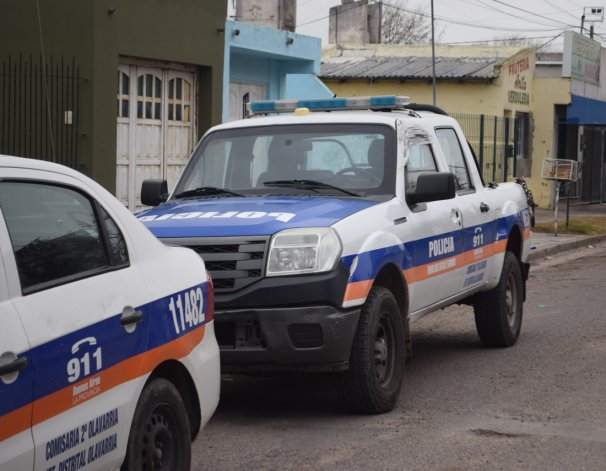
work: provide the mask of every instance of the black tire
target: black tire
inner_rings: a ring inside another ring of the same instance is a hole
[[[403,319],[393,294],[386,288],[375,286],[371,290],[361,311],[360,318],[351,350],[349,370],[338,375],[337,390],[342,403],[350,410],[357,413],[377,414],[389,411],[395,406],[401,387],[405,362],[406,350]]]
[[[186,409],[180,394],[172,383],[162,378],[158,378],[149,383],[143,390],[136,407],[129,436],[126,458],[122,470],[189,470],[191,461],[191,440],[190,427]]]
[[[523,280],[520,265],[516,256],[512,252],[506,251],[501,275],[498,285],[493,289],[487,292],[478,294],[474,302],[475,321],[478,334],[485,346],[492,347],[509,347],[515,345],[520,333],[523,314]]]

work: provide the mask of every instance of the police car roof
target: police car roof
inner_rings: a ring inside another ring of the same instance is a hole
[[[63,165],[43,160],[29,158],[9,156],[0,154],[0,168],[17,168],[48,171],[51,172],[59,173],[76,177],[79,177],[81,174],[70,168]]]
[[[349,123],[354,124],[358,123],[365,124],[382,124],[395,128],[397,120],[402,121],[409,126],[425,123],[429,125],[443,124],[456,121],[452,118],[429,111],[414,111],[400,110],[384,111],[362,110],[345,110],[343,111],[312,111],[300,114],[286,113],[257,116],[246,119],[229,122],[216,126],[212,130],[245,128],[258,126],[308,124],[342,124]]]

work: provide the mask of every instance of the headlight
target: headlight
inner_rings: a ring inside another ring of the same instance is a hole
[[[331,228],[316,228],[312,229],[288,229],[275,234],[271,241],[267,267],[267,276],[271,276],[325,272],[334,269],[340,257],[342,249],[341,242],[336,232]]]

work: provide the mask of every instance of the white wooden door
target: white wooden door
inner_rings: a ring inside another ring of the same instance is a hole
[[[174,185],[192,150],[194,142],[194,105],[195,73],[191,71],[182,71],[134,65],[119,65],[118,77],[117,158],[117,196],[132,212],[141,209],[140,191],[143,180],[153,178],[167,179],[170,189]]]

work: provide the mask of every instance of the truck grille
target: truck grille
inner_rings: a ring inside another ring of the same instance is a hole
[[[215,292],[226,292],[239,290],[263,278],[269,237],[263,236],[252,236],[250,237],[193,238],[179,238],[161,239],[164,243],[174,245],[181,245],[192,249],[198,253],[204,261],[207,269],[212,276]]]

